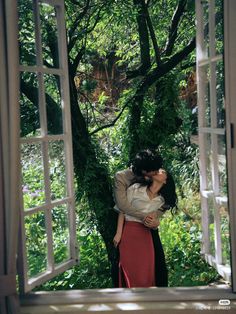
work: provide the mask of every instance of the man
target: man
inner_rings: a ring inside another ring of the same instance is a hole
[[[117,172],[115,176],[114,189],[114,196],[116,204],[115,208],[124,213],[133,216],[137,218],[142,219],[144,225],[151,229],[155,253],[156,286],[160,287],[164,287],[168,286],[168,274],[166,266],[165,257],[158,231],[159,222],[154,214],[150,214],[147,216],[139,211],[135,208],[128,202],[127,197],[126,191],[132,182],[135,176],[142,176],[144,175],[148,177],[158,170],[162,168],[163,161],[161,157],[149,150],[143,150],[136,155],[131,168],[121,171]],[[162,207],[158,212],[158,218],[160,218],[164,213],[166,209]]]

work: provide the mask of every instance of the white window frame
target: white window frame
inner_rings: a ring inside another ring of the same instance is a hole
[[[45,198],[45,203],[39,206],[30,209],[24,210],[23,199],[23,194],[21,191],[21,237],[19,253],[19,259],[20,289],[22,293],[28,292],[37,286],[65,271],[69,268],[78,263],[78,250],[76,238],[75,196],[74,198],[72,143],[71,124],[70,101],[69,95],[68,62],[66,42],[65,17],[64,0],[32,0],[35,20],[36,56],[36,65],[32,66],[23,65],[19,65],[19,71],[23,73],[26,72],[37,74],[39,84],[38,89],[41,136],[36,136],[21,138],[21,144],[34,144],[41,143],[42,147],[43,166],[44,170]],[[28,279],[28,270],[26,248],[26,239],[24,223],[24,217],[38,212],[43,211],[45,215],[45,225],[47,240],[47,270],[34,277]],[[40,25],[39,5],[42,3],[50,5],[55,8],[56,13],[59,62],[59,68],[48,68],[43,64]],[[49,141],[63,141],[65,154],[65,168],[66,174],[67,196],[62,199],[52,201],[50,196],[49,159]],[[43,78],[44,74],[57,75],[60,79],[60,87],[63,127],[63,134],[49,135],[47,128],[47,121],[46,104],[44,82]],[[52,220],[51,210],[55,207],[66,203],[68,208],[69,238],[69,256],[67,260],[60,264],[56,265],[53,256],[53,243]]]
[[[220,214],[219,209],[221,204],[228,209],[228,200],[227,196],[220,193],[219,182],[218,157],[218,140],[219,136],[225,136],[225,128],[221,128],[217,126],[216,90],[216,64],[223,61],[223,54],[217,54],[215,44],[215,0],[196,1],[197,39],[197,75],[198,97],[198,117],[199,139],[200,163],[200,187],[201,199],[202,221],[202,230],[203,234],[202,243],[202,253],[208,263],[216,268],[220,275],[224,277],[227,281],[231,282],[231,267],[222,263],[222,252],[221,229]],[[213,199],[214,209],[214,244],[215,254],[213,255],[210,249],[209,218],[210,211],[208,201],[211,197]],[[207,135],[210,139],[210,149],[212,153],[211,175],[212,181],[212,189],[207,186],[207,163],[206,165],[208,151],[207,142]],[[209,47],[205,44],[204,37],[204,19],[203,4],[208,2],[209,8],[208,17],[209,33]],[[207,84],[210,84],[209,92],[210,112],[210,124],[206,125],[205,109],[206,111],[206,100],[205,100]],[[210,73],[210,80],[207,79],[207,66]]]
[[[99,289],[99,290],[42,292],[31,293],[21,296],[21,313],[49,311],[59,312],[63,313],[67,308],[68,311],[101,311],[120,312],[126,310],[141,310],[142,313],[149,313],[154,310],[158,310],[158,313],[167,313],[166,308],[170,313],[188,312],[193,309],[204,310],[212,312],[218,309],[222,312],[233,313],[235,306],[236,295],[232,293],[228,286],[223,286],[219,287],[198,287],[194,288],[182,287],[177,288],[133,289]],[[236,124],[236,112],[234,108],[235,95],[236,91],[235,87],[236,77],[236,44],[235,40],[236,26],[236,0],[225,0],[225,54],[226,62],[225,66],[226,80],[226,106],[228,113],[226,117],[227,121],[226,127],[227,131],[227,142],[231,143],[232,137],[231,138],[232,129],[230,123]],[[236,286],[235,276],[236,272],[236,210],[236,197],[234,189],[236,177],[236,152],[235,148],[228,145],[228,157],[229,199],[231,226],[231,233],[232,267],[234,291]],[[231,301],[230,309],[223,309],[218,305],[221,299]],[[17,67],[13,61],[11,69],[11,73],[13,78],[17,75]],[[11,130],[11,125],[17,122],[14,114],[8,129]],[[14,34],[15,29],[11,29],[10,36],[15,40]],[[15,92],[12,99],[17,103],[18,97]],[[10,23],[12,14],[8,14]],[[13,0],[13,5],[15,10],[16,4]],[[13,216],[11,209],[8,214]],[[15,257],[11,255],[14,261]]]
[[[235,191],[236,183],[236,110],[235,106],[236,92],[235,83],[236,85],[236,43],[235,39],[236,29],[236,0],[224,0],[224,46],[225,68],[225,95],[226,117],[226,136],[228,145],[227,146],[228,188],[229,207],[230,223],[231,258],[232,280],[232,287],[234,292],[236,292],[236,209],[236,195]]]

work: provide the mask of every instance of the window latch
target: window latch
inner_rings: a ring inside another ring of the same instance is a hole
[[[230,140],[231,148],[234,148],[234,124],[232,123],[230,123]]]

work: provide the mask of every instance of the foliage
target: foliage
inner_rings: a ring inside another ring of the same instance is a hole
[[[207,285],[218,280],[219,276],[217,272],[205,262],[201,254],[201,230],[200,223],[199,194],[190,194],[187,198],[180,199],[179,206],[180,210],[178,214],[173,216],[169,213],[165,214],[160,226],[160,235],[165,252],[169,276],[169,287],[182,286],[186,286]],[[110,269],[104,244],[101,238],[95,229],[88,229],[88,222],[80,224],[81,228],[78,237],[80,244],[80,265],[76,266],[36,289],[37,290],[52,290],[75,289],[83,289],[113,287],[109,277]]]
[[[94,229],[87,232],[82,231],[78,236],[78,240],[80,245],[80,252],[79,265],[71,268],[64,273],[58,276],[47,282],[43,285],[36,288],[35,290],[44,290],[48,291],[55,290],[83,289],[94,289],[107,288],[112,287],[111,277],[110,276],[110,265],[108,261],[107,254],[104,242],[98,232]]]
[[[44,285],[44,289],[94,288],[111,286],[110,269],[114,262],[114,249],[112,241],[116,225],[116,215],[113,211],[112,178],[115,172],[127,166],[138,149],[149,147],[159,149],[166,162],[166,166],[174,175],[181,199],[189,202],[192,206],[179,206],[184,212],[173,218],[168,217],[162,222],[163,240],[170,269],[171,285],[208,283],[215,275],[213,271],[206,274],[207,265],[201,260],[200,252],[199,223],[187,219],[198,211],[195,200],[199,185],[198,178],[198,148],[189,141],[194,128],[195,118],[191,111],[179,97],[181,84],[186,76],[186,70],[191,71],[195,56],[194,52],[195,42],[194,3],[190,0],[163,0],[159,1],[129,0],[85,0],[79,1],[65,0],[69,75],[71,103],[71,115],[73,139],[74,169],[76,181],[77,211],[80,217],[78,239],[81,245],[80,265],[70,270]],[[21,133],[23,137],[41,135],[40,126],[40,105],[38,92],[39,84],[37,75],[30,73],[23,73],[20,78],[21,86]],[[25,191],[24,202],[26,208],[39,205],[43,202],[44,177],[39,152],[41,148],[37,147],[31,150],[35,154],[30,157],[30,148],[23,148],[23,182]],[[32,240],[27,246],[31,277],[46,268],[46,243],[44,215],[32,215],[26,223],[27,238]],[[55,21],[56,11],[51,6],[41,3],[40,8],[41,32],[43,64],[49,68],[58,67],[59,59],[57,28]],[[19,0],[19,22],[20,62],[24,65],[36,65],[36,55],[34,23],[32,1]],[[63,115],[60,94],[60,75],[45,75],[44,78],[48,134],[62,134]],[[59,144],[51,148],[51,162],[50,176],[53,199],[63,197],[65,184],[63,160]],[[66,245],[68,236],[67,222],[62,210],[59,208],[53,212],[53,229],[55,241],[55,259],[58,264],[67,257]]]
[[[191,195],[187,197],[189,198],[181,199],[179,206],[181,210],[177,215],[172,216],[171,213],[166,214],[162,220],[160,226],[160,235],[166,255],[167,266],[169,271],[169,286],[186,286],[207,285],[212,282],[218,280],[219,276],[216,270],[208,265],[201,254],[201,232],[199,200],[198,196]]]

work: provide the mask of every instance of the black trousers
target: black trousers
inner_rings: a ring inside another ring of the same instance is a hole
[[[165,256],[162,244],[160,238],[158,229],[156,230],[151,230],[153,240],[155,255],[155,268],[156,286],[159,287],[167,287],[168,285],[168,271],[166,265]]]

